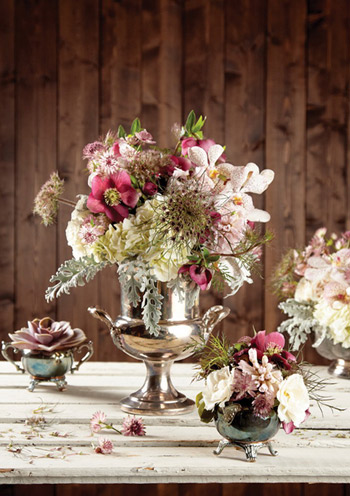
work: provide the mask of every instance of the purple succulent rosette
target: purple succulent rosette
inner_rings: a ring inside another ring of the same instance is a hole
[[[28,327],[19,330],[12,334],[9,334],[13,344],[17,349],[26,350],[40,351],[48,353],[70,349],[82,344],[87,339],[85,333],[79,328],[72,329],[70,323],[65,321],[55,321],[48,317],[40,319],[36,318],[32,322],[28,321]]]

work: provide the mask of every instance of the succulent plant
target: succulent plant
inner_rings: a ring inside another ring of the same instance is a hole
[[[72,348],[80,344],[86,340],[86,334],[79,328],[72,329],[70,323],[65,321],[55,321],[49,317],[40,319],[37,318],[32,321],[28,321],[28,327],[19,330],[12,334],[9,334],[14,346],[19,349],[26,349],[51,353]]]

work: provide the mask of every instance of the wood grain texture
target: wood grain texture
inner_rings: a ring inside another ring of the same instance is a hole
[[[225,101],[226,105],[225,126],[225,142],[227,146],[228,161],[236,165],[244,165],[250,162],[255,162],[262,170],[265,166],[264,148],[265,130],[265,80],[266,40],[265,36],[266,22],[266,2],[259,0],[227,2],[225,11],[226,33]],[[237,294],[225,300],[225,305],[229,306],[231,310],[229,317],[224,321],[224,331],[233,338],[238,338],[244,335],[253,335],[253,328],[261,330],[264,326],[263,280],[255,273],[254,285],[245,284]],[[264,198],[259,196],[254,198],[254,205],[258,208],[264,208]],[[250,14],[254,11],[255,15]]]
[[[74,289],[71,295],[48,305],[42,297],[50,276],[63,261],[72,255],[63,233],[71,212],[65,206],[61,211],[57,228],[46,229],[31,214],[33,195],[56,167],[66,180],[66,196],[73,198],[78,193],[88,191],[81,153],[83,146],[120,123],[126,127],[138,115],[162,145],[172,145],[170,131],[173,122],[181,122],[191,108],[207,116],[206,135],[227,146],[228,158],[234,163],[244,164],[250,160],[276,171],[276,181],[267,192],[266,207],[271,213],[276,239],[266,251],[265,281],[258,280],[227,301],[233,313],[222,326],[232,337],[251,332],[251,327],[274,329],[281,318],[267,284],[271,271],[283,251],[291,246],[300,245],[323,223],[332,231],[350,227],[350,121],[349,2],[325,0],[236,0],[128,0],[44,1],[4,0],[0,5],[1,40],[8,49],[2,51],[0,58],[0,107],[5,118],[0,123],[2,170],[6,179],[1,184],[4,207],[1,213],[1,337],[5,339],[10,328],[22,326],[31,316],[49,314],[72,321],[74,325],[82,327],[95,342],[95,359],[128,360],[111,345],[108,331],[85,312],[88,305],[99,303],[114,316],[119,313],[119,288],[113,266],[85,288]],[[212,289],[202,295],[202,311],[222,301],[222,296]],[[322,359],[308,351],[307,358],[320,363]],[[264,208],[264,198],[255,198],[255,205]]]
[[[7,48],[0,51],[0,112],[2,117],[0,121],[0,167],[2,178],[0,185],[0,195],[3,203],[0,212],[0,244],[1,248],[0,267],[2,283],[0,289],[0,311],[2,316],[0,326],[0,336],[6,337],[8,332],[14,329],[15,311],[15,193],[16,181],[15,158],[15,136],[16,130],[15,125],[16,121],[15,114],[15,36],[15,1],[9,1],[0,3],[0,45]]]
[[[266,193],[266,207],[272,218],[269,228],[274,231],[276,236],[272,246],[266,251],[265,264],[265,277],[268,281],[275,265],[286,250],[292,246],[303,245],[305,240],[305,138],[306,118],[305,114],[306,92],[305,63],[306,65],[305,38],[306,6],[304,0],[269,0],[267,25],[268,31],[267,48],[266,103],[266,164],[276,172],[276,178]],[[272,297],[267,283],[265,287],[265,325],[267,329],[274,329],[281,319],[277,307],[276,299]]]
[[[88,194],[87,176],[82,158],[82,150],[86,143],[95,141],[99,133],[99,2],[95,0],[89,0],[73,3],[68,0],[61,0],[59,4],[59,61],[58,68],[59,72],[58,139],[58,168],[60,176],[65,179],[65,196],[74,199],[77,194]],[[97,322],[87,313],[87,307],[98,303],[100,291],[108,293],[108,288],[103,288],[99,291],[98,278],[82,288],[72,290],[71,295],[61,297],[57,302],[57,314],[59,319],[68,320],[76,327],[82,328],[90,339],[94,340],[96,352],[98,348]],[[65,229],[71,214],[71,208],[63,206],[60,211],[58,223],[58,255],[57,266],[65,260],[72,258],[71,248],[66,244]]]
[[[36,316],[55,315],[55,304],[47,304],[43,296],[50,276],[55,269],[56,245],[56,228],[46,230],[40,224],[39,219],[34,219],[32,212],[34,196],[56,166],[57,129],[56,125],[57,69],[57,2],[33,1],[19,0],[16,4],[16,72],[17,76],[16,93],[16,186],[15,190],[16,262],[16,304],[15,327],[19,328]]]

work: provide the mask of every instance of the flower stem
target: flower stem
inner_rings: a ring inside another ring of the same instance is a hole
[[[74,208],[76,206],[76,202],[74,202],[70,200],[63,198],[60,197],[56,199],[58,200],[58,201],[66,205],[70,206]]]
[[[103,426],[108,429],[113,430],[119,434],[120,434],[121,436],[122,432],[115,428],[112,424],[109,424],[101,422],[100,421],[101,425],[105,425]]]

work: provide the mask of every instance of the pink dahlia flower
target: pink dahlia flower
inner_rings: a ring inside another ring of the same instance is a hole
[[[77,346],[86,340],[86,335],[80,328],[72,329],[69,322],[63,321],[57,322],[47,316],[41,320],[37,318],[30,322],[28,320],[28,328],[23,328],[9,335],[14,346],[19,349],[25,349],[48,352],[49,353],[56,351],[68,349]]]
[[[142,418],[137,418],[134,416],[129,416],[124,419],[122,426],[121,431],[124,436],[144,436],[146,433]]]
[[[111,454],[113,450],[113,444],[111,440],[107,438],[99,438],[99,446],[96,447],[95,450],[96,453],[107,454]]]
[[[92,181],[92,191],[89,196],[87,202],[87,206],[90,211],[94,213],[105,213],[108,218],[114,222],[120,222],[129,215],[129,211],[128,207],[133,208],[136,206],[140,195],[132,186],[130,177],[126,171],[120,171],[107,177],[95,176]]]

